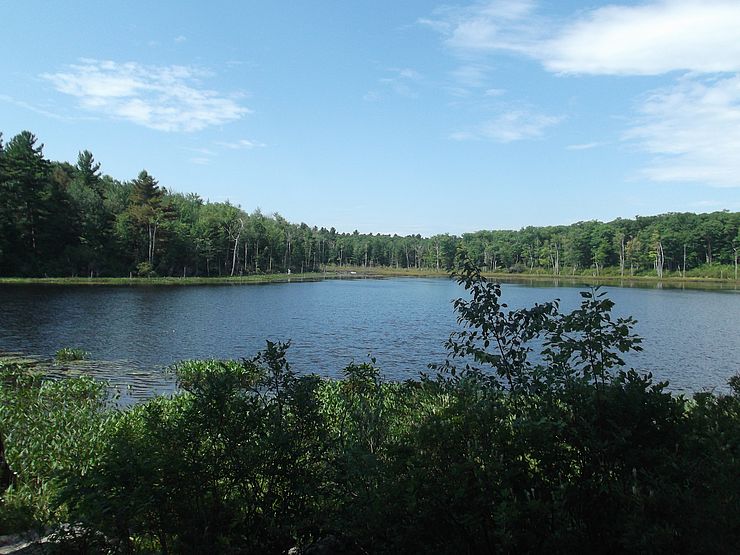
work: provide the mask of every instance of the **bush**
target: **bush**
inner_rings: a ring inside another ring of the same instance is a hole
[[[156,542],[163,551],[199,553],[228,551],[233,548],[282,552],[319,525],[330,490],[326,453],[327,445],[315,395],[318,379],[294,375],[284,357],[287,344],[269,343],[265,352],[243,362],[194,361],[181,364],[176,370],[182,393],[170,398],[157,398],[126,411],[103,447],[101,458],[88,474],[72,476],[62,498],[74,508],[77,519],[128,545],[132,536],[146,544]]]
[[[156,273],[154,268],[150,262],[146,261],[137,264],[136,268],[136,272],[137,276],[142,277],[156,277]]]
[[[15,365],[0,365],[0,442],[3,446],[9,479],[2,498],[0,522],[5,521],[6,531],[33,523],[52,523],[64,517],[64,507],[54,507],[54,498],[59,486],[58,478],[63,473],[84,473],[95,464],[100,451],[99,446],[109,419],[114,414],[106,412],[106,386],[89,378],[72,378],[62,381],[47,380]]]

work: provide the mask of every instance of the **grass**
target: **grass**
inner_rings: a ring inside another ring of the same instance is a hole
[[[621,276],[617,273],[610,273],[614,268],[608,268],[607,272],[598,276],[584,273],[554,275],[550,273],[540,272],[525,272],[521,273],[505,272],[483,272],[484,277],[506,281],[561,281],[583,283],[625,284],[634,283],[662,283],[703,284],[735,284],[740,282],[731,278],[721,278],[705,276],[683,276],[666,272],[662,278],[652,275]],[[445,270],[438,270],[431,268],[394,268],[390,267],[334,266],[329,266],[329,270],[340,275],[354,275],[358,277],[448,277],[449,273]]]
[[[85,360],[89,355],[89,353],[83,349],[79,348],[65,347],[58,350],[55,354],[55,358],[56,362],[72,362],[76,361]]]
[[[449,277],[447,270],[437,270],[433,268],[407,268],[346,266],[328,266],[325,271],[321,272],[259,274],[243,276],[195,277],[52,277],[37,278],[11,277],[0,278],[0,285],[9,284],[89,285],[139,286],[180,285],[230,285],[315,281],[325,279],[407,277]],[[543,271],[518,273],[504,272],[482,272],[486,277],[506,281],[562,281],[578,283],[600,283],[616,285],[637,283],[673,283],[702,285],[711,284],[736,284],[740,282],[734,279],[732,274],[724,278],[691,275],[683,277],[679,274],[666,272],[663,278],[652,275],[621,276],[612,268],[608,268],[599,276],[587,273],[562,273],[558,276]]]
[[[28,278],[14,277],[0,278],[0,285],[7,284],[39,284],[62,285],[196,285],[233,284],[251,284],[296,281],[307,281],[321,278],[323,274],[294,274],[290,276],[282,274],[267,274],[227,277],[131,277],[96,277],[92,278],[78,277],[58,277]],[[326,277],[334,277],[332,274]]]

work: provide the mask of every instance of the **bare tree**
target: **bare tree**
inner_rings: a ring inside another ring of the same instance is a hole
[[[233,276],[235,272],[237,257],[239,240],[244,227],[244,222],[242,218],[238,218],[228,226],[227,231],[230,239],[234,241],[231,269],[230,275]]]
[[[658,241],[656,245],[656,249],[654,265],[656,271],[659,278],[663,278],[663,270],[664,266],[665,258],[662,242]]]

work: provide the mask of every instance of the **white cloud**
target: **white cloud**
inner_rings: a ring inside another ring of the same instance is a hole
[[[363,95],[363,100],[367,102],[376,102],[380,100],[381,100],[381,94],[376,91],[368,91],[367,93]]]
[[[481,61],[496,53],[506,52],[528,57],[541,63],[545,70],[561,75],[672,75],[673,84],[641,99],[625,138],[653,157],[642,173],[647,179],[663,182],[695,182],[727,187],[740,186],[740,87],[740,0],[657,0],[616,4],[583,10],[560,19],[544,17],[533,0],[498,1],[475,3],[472,7],[437,10],[433,20],[422,21],[443,35],[444,42],[467,65],[471,59]],[[501,119],[494,121],[499,132],[465,131],[454,137],[459,139],[486,136],[500,140],[521,135],[532,137],[552,123],[538,124],[537,119],[521,133]],[[566,147],[571,150],[595,148],[599,142]]]
[[[478,138],[474,133],[466,131],[458,131],[450,134],[450,139],[457,141],[462,141],[474,139]]]
[[[184,150],[202,155],[208,157],[216,156],[216,152],[210,149],[201,147],[180,147]]]
[[[4,94],[0,94],[0,100],[28,110],[53,119],[64,120],[70,120],[75,118],[69,118],[45,109],[41,108],[29,103]]]
[[[657,181],[697,182],[722,187],[740,187],[740,80],[740,75],[719,79],[704,79],[685,77],[673,86],[654,91],[643,100],[639,109],[640,116],[636,124],[625,133],[625,139],[635,141],[644,150],[655,157],[643,172],[649,179]]]
[[[589,150],[603,145],[605,143],[599,142],[588,142],[590,143],[575,144],[569,145],[565,148],[568,150],[580,151],[581,150]]]
[[[490,71],[490,67],[480,64],[466,64],[457,68],[451,72],[452,77],[463,86],[474,88],[484,86],[487,82]]]
[[[370,102],[376,102],[384,98],[383,91],[391,91],[397,95],[407,98],[417,98],[418,94],[416,90],[416,85],[423,80],[423,76],[415,70],[410,68],[386,68],[385,71],[388,76],[379,79],[378,82],[383,90],[370,90],[363,96],[363,100]]]
[[[265,147],[266,145],[260,142],[247,139],[242,139],[232,142],[216,142],[217,145],[228,149],[237,150],[252,150],[250,149]]]
[[[187,41],[187,37],[183,35],[178,35],[178,36],[174,38],[174,42],[179,44]]]
[[[389,71],[394,71],[398,74],[399,78],[414,80],[417,80],[421,79],[421,75],[417,71],[410,68],[402,68],[398,69],[394,69]]]
[[[446,45],[460,51],[484,51],[500,49],[527,52],[530,41],[537,39],[539,34],[534,17],[537,2],[533,0],[494,0],[487,2],[480,2],[464,8],[453,8],[447,7],[436,10],[433,18],[421,19],[420,23],[430,27],[444,35]]]
[[[565,26],[533,52],[550,71],[569,73],[624,75],[656,75],[678,70],[708,73],[740,71],[740,2],[733,0],[663,0],[640,5],[624,6],[611,5],[588,12],[574,22]]]
[[[207,127],[235,121],[251,111],[238,104],[234,96],[225,96],[214,91],[200,87],[200,78],[207,76],[205,72],[187,66],[147,66],[133,62],[123,63],[84,59],[79,64],[71,65],[63,72],[41,75],[60,92],[77,98],[81,107],[91,112],[129,121],[142,126],[162,131],[197,131]]]
[[[736,0],[659,0],[637,5],[610,5],[582,12],[565,21],[549,20],[537,14],[537,3],[531,0],[495,0],[465,8],[438,10],[435,19],[421,21],[443,34],[447,45],[459,52],[480,53],[506,51],[522,54],[537,59],[550,71],[560,73],[626,75],[656,75],[674,71],[709,72],[740,72],[740,3]]]
[[[558,116],[552,116],[535,113],[525,110],[514,110],[503,113],[471,130],[454,132],[450,137],[455,140],[487,139],[502,143],[507,143],[521,140],[541,138],[547,128],[559,123],[565,118]]]

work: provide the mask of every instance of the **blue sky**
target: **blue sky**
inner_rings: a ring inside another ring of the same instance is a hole
[[[0,127],[6,139],[26,128],[38,134],[50,159],[75,161],[79,149],[90,149],[108,175],[130,180],[144,167],[166,187],[220,201],[227,199],[249,211],[278,212],[289,220],[349,231],[428,234],[557,224],[676,211],[740,210],[740,1],[684,0],[600,2],[515,0],[451,4],[428,2],[42,2],[0,2],[4,44],[0,56]]]

